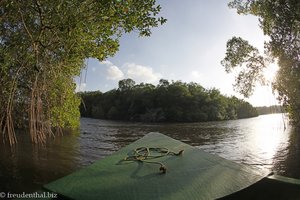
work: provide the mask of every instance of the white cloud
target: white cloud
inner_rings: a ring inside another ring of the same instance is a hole
[[[206,87],[207,83],[207,79],[204,74],[198,71],[198,70],[194,70],[188,73],[187,74],[183,79],[187,82],[192,82],[190,81],[198,83],[204,87]]]
[[[111,62],[107,60],[99,62],[104,65],[110,66],[113,65],[112,62]]]
[[[107,70],[107,74],[106,78],[112,80],[118,80],[123,78],[124,77],[124,73],[116,66],[114,65],[110,65],[112,66],[109,66]]]
[[[124,66],[125,72],[126,70],[126,75],[127,77],[132,79],[137,82],[138,82],[152,83],[157,81],[163,76],[159,73],[155,73],[151,67],[144,66],[135,64],[136,63],[126,63]]]
[[[202,78],[202,74],[197,71],[192,71],[191,73],[191,77],[195,79]]]
[[[162,76],[160,73],[155,73],[151,67],[140,65],[133,63],[125,63],[121,68],[121,69],[115,65],[111,62],[106,60],[107,61],[103,61],[100,63],[107,66],[106,74],[106,78],[110,80],[119,80],[125,78],[130,78],[134,80],[134,81],[138,83],[142,82],[147,83],[153,83],[158,81]]]
[[[106,78],[110,80],[118,80],[124,78],[124,74],[118,67],[114,65],[111,61],[105,60],[106,61],[102,61],[101,64],[106,65],[108,67],[106,71],[107,73]]]
[[[80,92],[85,91],[85,90],[87,86],[87,84],[85,83],[78,83],[77,82],[76,87],[75,91],[77,92]]]

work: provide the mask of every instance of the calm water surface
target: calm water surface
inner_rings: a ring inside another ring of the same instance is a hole
[[[81,119],[81,124],[80,133],[61,136],[57,136],[45,146],[33,146],[24,134],[19,135],[19,144],[17,148],[13,149],[1,144],[0,149],[0,191],[9,192],[30,192],[38,189],[44,184],[71,173],[96,161],[116,151],[122,147],[140,138],[150,132],[159,132],[180,140],[208,152],[219,155],[230,160],[260,168],[266,168],[273,171],[278,174],[296,178],[300,178],[300,135],[288,125],[287,119],[281,114],[275,114],[271,115],[265,115],[254,118],[238,120],[216,122],[196,123],[185,123],[153,124],[121,122],[84,118]]]

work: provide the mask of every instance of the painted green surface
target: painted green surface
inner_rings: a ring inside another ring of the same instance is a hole
[[[149,199],[186,199],[190,200],[197,199],[214,199],[223,197],[243,189],[257,182],[267,175],[267,171],[258,170],[232,162],[217,156],[206,153],[196,148],[166,136],[159,133],[150,133],[139,140],[123,148],[117,152],[101,160],[86,168],[44,186],[48,190],[55,192],[72,199],[111,199],[115,200],[120,199],[124,200],[129,199],[141,199],[145,200]],[[184,150],[183,156],[166,156],[155,160],[165,163],[167,169],[166,174],[159,174],[159,165],[150,164],[138,162],[119,162],[129,153],[136,148],[145,146],[148,147],[165,147],[175,152]]]

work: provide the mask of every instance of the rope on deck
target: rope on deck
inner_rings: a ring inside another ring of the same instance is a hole
[[[150,161],[153,159],[171,155],[175,156],[179,156],[182,155],[184,150],[181,150],[177,153],[171,151],[167,148],[160,148],[144,147],[140,147],[133,150],[132,155],[130,155],[124,158],[122,161],[136,161],[144,163],[155,164],[160,165],[159,171],[163,174],[165,174],[167,170],[166,166],[161,162],[155,161]]]

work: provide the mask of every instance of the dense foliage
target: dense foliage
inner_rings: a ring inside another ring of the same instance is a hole
[[[251,14],[259,17],[260,25],[265,35],[269,36],[269,40],[265,42],[265,54],[260,54],[257,49],[241,38],[235,37],[228,41],[226,56],[222,62],[228,72],[231,70],[239,65],[241,70],[236,79],[236,89],[247,97],[251,94],[257,81],[263,81],[262,74],[263,69],[267,67],[270,62],[277,61],[279,69],[276,79],[272,84],[273,88],[279,95],[278,100],[287,107],[290,117],[296,125],[300,125],[300,0],[234,0],[228,4],[231,8],[235,8],[239,14]]]
[[[79,93],[82,99],[82,103],[80,107],[81,116],[86,117],[105,119],[124,120],[152,122],[191,122],[234,119],[258,116],[256,110],[249,103],[234,97],[227,97],[221,94],[219,90],[215,89],[206,89],[196,83],[184,83],[180,81],[170,82],[162,79],[157,86],[143,83],[137,84],[131,79],[120,80],[118,89],[112,90],[102,94],[100,91],[90,92],[85,92]]]
[[[255,107],[259,115],[271,114],[278,113],[284,113],[286,112],[284,108],[285,107],[283,107],[279,105],[272,105],[274,106],[269,106]]]
[[[48,136],[53,134],[53,127],[57,130],[78,127],[79,123],[79,112],[78,108],[80,101],[75,92],[74,76],[79,74],[85,58],[93,57],[102,60],[115,54],[118,49],[119,37],[125,32],[136,31],[142,36],[150,36],[150,28],[155,27],[165,22],[164,18],[158,16],[161,8],[155,4],[155,0],[124,1],[120,0],[101,1],[95,0],[0,0],[0,114],[0,137],[12,144],[16,143],[15,127],[29,130],[32,141],[36,143],[45,141]]]

